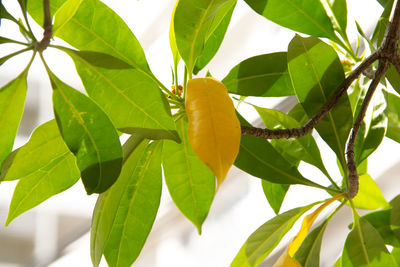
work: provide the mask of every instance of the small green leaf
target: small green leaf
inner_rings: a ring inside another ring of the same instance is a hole
[[[398,196],[392,200],[391,203],[392,207],[392,211],[390,217],[390,227],[394,233],[399,239],[400,237],[400,196]]]
[[[313,36],[330,38],[332,40],[338,40],[334,32],[333,27],[329,18],[327,15],[323,6],[319,0],[296,0],[298,1],[290,0],[244,0],[254,11],[268,19],[284,27]]]
[[[287,65],[287,52],[279,52],[277,53],[265,54],[249,58],[236,65],[222,81],[228,89],[228,92],[245,96],[271,96],[275,97],[282,96],[294,95],[294,90],[291,83]]]
[[[250,235],[234,259],[230,266],[235,267],[256,266],[263,261],[278,244],[285,234],[290,230],[293,225],[303,214],[317,203],[313,203],[313,204],[303,207],[293,209],[279,215],[266,222]]]
[[[220,10],[228,13],[230,9],[224,8],[228,5],[237,1],[235,0],[204,0],[200,1],[196,0],[180,0],[175,10],[174,25],[176,42],[179,52],[179,53],[185,62],[189,73],[192,73],[197,59],[202,53],[209,35],[213,33],[215,28],[219,25],[224,17],[224,15]]]
[[[215,178],[213,174],[208,168],[195,154],[190,145],[187,134],[187,118],[182,118],[177,123],[177,127],[182,140],[182,144],[165,140],[163,150],[163,168],[166,183],[171,196],[177,206],[181,211],[198,229],[201,234],[201,226],[209,211],[215,192]]]
[[[345,242],[342,257],[342,266],[356,267],[371,266],[392,266],[393,262],[391,257],[385,246],[384,241],[375,228],[366,220],[362,218],[359,218],[359,222],[349,234]]]
[[[316,267],[320,266],[320,254],[322,239],[325,230],[329,220],[324,220],[326,221],[309,233],[294,256],[295,259],[300,263],[302,267]]]
[[[315,166],[321,170],[327,177],[330,177],[322,161],[319,149],[312,135],[307,135],[301,138],[297,138],[274,140],[270,140],[275,142],[273,144],[276,150],[278,146],[281,147],[281,150],[285,152],[295,159],[304,161]],[[263,121],[265,125],[268,129],[280,128],[282,129],[297,128],[301,126],[295,119],[279,111],[271,109],[256,107],[258,106],[254,106]]]
[[[201,54],[197,59],[194,68],[193,73],[196,74],[207,65],[217,52],[223,40],[232,16],[237,0],[232,1],[228,1],[220,7],[216,13],[213,21],[213,25],[211,25],[204,46],[203,50]]]
[[[157,84],[149,77],[137,69],[116,70],[100,68],[94,66],[77,54],[70,54],[74,61],[78,72],[88,94],[105,112],[120,131],[127,133],[140,133],[150,139],[171,139],[179,142],[179,137],[176,131],[170,110],[162,93],[159,89]]]
[[[54,111],[60,131],[68,147],[77,157],[77,163],[80,170],[83,183],[88,194],[97,193],[101,193],[107,190],[117,179],[121,170],[122,158],[122,151],[118,135],[114,127],[109,119],[103,111],[88,97],[60,81],[54,74],[50,73],[52,82]]]
[[[381,210],[374,212],[369,213],[361,217],[366,220],[376,229],[383,239],[385,243],[386,244],[391,245],[396,247],[400,247],[400,240],[394,233],[391,228],[391,223],[390,219],[391,217],[392,209],[383,209],[385,210]]]
[[[297,35],[292,40],[289,45],[288,52],[288,61],[289,71],[296,94],[299,101],[310,118],[316,114],[337,89],[344,79],[344,74],[342,66],[338,57],[334,49],[317,38],[313,37],[307,38],[303,38]],[[320,121],[316,128],[320,135],[336,154],[342,166],[346,166],[346,161],[344,155],[345,146],[351,128],[353,123],[352,112],[349,100],[346,93],[339,101],[337,105]]]
[[[281,184],[276,184],[265,180],[261,180],[262,184],[263,191],[271,207],[278,216],[282,204],[288,190],[290,186],[289,185]]]
[[[54,16],[54,21],[52,30],[54,35],[55,33],[56,35],[57,30],[61,28],[67,23],[68,23],[75,14],[77,11],[83,0],[67,0],[57,11]]]
[[[159,140],[148,145],[143,152],[138,162],[134,165],[129,163],[129,158],[124,167],[126,168],[117,183],[108,194],[111,196],[114,194],[120,195],[120,201],[114,204],[118,207],[104,252],[107,263],[111,266],[131,266],[138,256],[144,244],[151,229],[157,213],[160,202],[162,184],[161,161],[161,152],[162,144]],[[108,214],[107,210],[103,210],[104,213]]]
[[[273,183],[284,184],[294,184],[315,185],[314,183],[308,180],[301,175],[296,166],[289,163],[277,152],[269,142],[264,139],[257,138],[257,137],[242,135],[240,145],[239,153],[235,161],[234,165],[240,169],[254,176],[268,181]],[[241,116],[237,114],[241,125],[250,125]]]
[[[358,194],[354,197],[353,202],[354,206],[358,208],[367,209],[372,210],[388,206],[389,204],[385,199],[379,187],[371,177],[369,174],[364,174],[359,176],[359,189]]]
[[[75,54],[76,58],[78,58],[90,64],[95,67],[98,67],[108,69],[129,69],[133,68],[132,66],[116,57],[104,53],[92,51],[80,51],[67,48],[63,47],[57,47],[69,54]]]
[[[388,119],[388,123],[387,127],[386,136],[390,138],[395,141],[400,143],[400,97],[394,94],[393,94],[386,92],[387,98],[386,102],[387,106],[385,112],[386,115]]]
[[[124,163],[120,177],[114,185],[106,192],[99,195],[93,212],[93,216],[91,230],[90,252],[93,265],[98,266],[111,232],[115,219],[117,213],[127,184],[136,167],[143,156],[146,148],[150,140],[145,141],[141,136],[136,135],[130,137],[123,146],[124,158]]]
[[[27,82],[26,80],[28,71],[26,69],[16,78],[4,86],[0,90],[0,127],[1,131],[0,138],[0,167],[7,156],[12,150],[14,142],[22,115],[24,108],[24,106],[27,88]]]
[[[76,165],[76,160],[65,144],[59,132],[56,122],[52,120],[38,127],[33,133],[28,143],[18,149],[14,157],[11,165],[5,175],[5,180],[9,180],[20,179],[14,191],[6,224],[7,225],[15,218],[24,212],[31,209],[52,196],[57,194],[69,188],[79,180],[80,175],[78,167]]]

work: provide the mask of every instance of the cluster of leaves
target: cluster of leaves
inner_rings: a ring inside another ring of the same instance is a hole
[[[200,232],[216,191],[216,183],[220,186],[232,164],[245,172],[261,179],[266,197],[277,216],[264,224],[249,237],[233,261],[231,266],[256,266],[268,256],[298,219],[316,205],[322,203],[317,209],[305,217],[300,231],[278,262],[276,266],[318,266],[320,249],[324,231],[331,218],[346,203],[351,205],[355,219],[336,266],[396,266],[400,264],[399,199],[387,202],[367,170],[368,158],[386,136],[400,143],[400,96],[387,90],[387,80],[400,94],[400,77],[393,66],[389,69],[364,118],[355,146],[355,158],[360,176],[360,191],[352,201],[345,195],[348,185],[345,146],[356,116],[365,97],[369,78],[359,77],[350,89],[316,127],[316,131],[336,155],[342,177],[331,177],[324,165],[317,142],[311,134],[300,138],[267,140],[241,134],[240,125],[251,126],[235,109],[227,92],[240,96],[273,97],[296,96],[299,102],[286,114],[275,110],[253,106],[268,129],[298,128],[314,116],[335,92],[352,68],[366,57],[353,50],[346,33],[347,23],[346,0],[310,0],[306,1],[276,0],[244,0],[254,11],[279,25],[310,36],[296,35],[289,44],[287,51],[254,56],[239,63],[220,81],[209,77],[195,79],[191,77],[205,67],[216,54],[228,27],[237,0],[178,0],[171,18],[170,41],[174,67],[174,91],[170,91],[151,71],[139,42],[121,18],[99,0],[72,0],[30,1],[18,0],[25,20],[15,19],[1,4],[0,17],[15,22],[27,41],[25,43],[0,36],[0,43],[13,43],[24,48],[0,59],[1,64],[14,56],[29,51],[33,52],[29,64],[16,78],[0,89],[0,177],[2,181],[19,180],[14,192],[6,224],[24,212],[36,206],[50,197],[67,189],[81,179],[88,194],[99,193],[93,216],[91,232],[91,255],[94,266],[98,266],[103,255],[110,266],[130,266],[138,256],[154,223],[160,201],[163,169],[165,182],[176,205]],[[55,119],[39,126],[25,145],[12,151],[15,136],[21,119],[27,88],[27,76],[31,63],[37,54],[43,60],[53,91],[53,103]],[[45,48],[56,49],[69,55],[73,60],[87,94],[81,93],[60,80],[47,66],[43,52]],[[334,197],[279,214],[281,205],[291,184],[311,186],[327,191]],[[359,40],[367,44],[371,53],[382,43],[394,0],[379,0],[384,10],[371,38],[367,37],[358,24]],[[52,34],[66,41],[73,49],[38,41],[31,30],[27,14],[48,31],[52,27]],[[298,169],[300,161],[316,166],[326,177],[329,185],[304,177]],[[308,233],[320,212],[337,199],[342,203],[321,224]],[[185,65],[182,88],[178,82],[178,65],[182,59]],[[357,208],[379,210],[359,218]],[[129,139],[121,146],[119,135],[130,134]],[[385,245],[395,246],[390,254]]]

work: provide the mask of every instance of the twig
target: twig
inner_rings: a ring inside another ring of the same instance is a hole
[[[357,165],[354,156],[354,149],[357,136],[369,104],[376,89],[381,79],[384,75],[390,63],[384,59],[379,61],[379,65],[374,78],[370,84],[368,90],[361,106],[360,110],[354,123],[351,131],[350,138],[347,144],[346,154],[347,158],[347,163],[349,183],[348,191],[347,195],[349,199],[353,198],[357,195],[359,186],[359,177],[357,171]]]
[[[38,43],[37,48],[38,52],[43,52],[47,47],[50,43],[50,41],[52,37],[53,32],[52,31],[52,20],[50,10],[50,5],[49,0],[43,0],[44,18],[44,26],[43,24],[44,31],[42,40]]]

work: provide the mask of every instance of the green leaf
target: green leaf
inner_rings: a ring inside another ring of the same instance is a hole
[[[182,140],[182,144],[170,141],[165,141],[163,149],[163,167],[165,179],[170,194],[176,205],[187,218],[198,228],[198,232],[201,233],[201,226],[209,211],[215,192],[215,178],[213,174],[209,169],[195,154],[190,145],[187,134],[188,123],[186,117],[177,121],[177,127]]]
[[[306,114],[304,109],[301,104],[302,103],[297,103],[288,113],[288,115],[295,119],[297,119],[295,120],[301,124],[299,125],[303,125],[308,122],[309,119],[308,118],[307,114]]]
[[[384,114],[386,107],[386,101],[383,92],[379,91],[375,93],[370,105],[364,118],[363,123],[357,137],[355,145],[355,161],[359,164],[371,155],[376,149],[379,146],[385,135],[388,122],[387,116]]]
[[[197,59],[202,53],[209,35],[213,33],[225,16],[224,12],[227,13],[231,10],[225,7],[237,2],[235,0],[180,0],[175,10],[174,25],[176,42],[180,55],[185,62],[189,73],[192,73]]]
[[[75,14],[83,1],[84,0],[67,0],[57,11],[54,16],[54,21],[52,30],[55,35],[58,29],[63,27],[66,23],[68,23]]]
[[[386,102],[387,106],[385,112],[386,115],[388,119],[388,123],[387,127],[386,136],[390,138],[395,141],[400,143],[400,97],[396,95],[386,92],[387,98]]]
[[[396,91],[398,93],[400,93],[400,76],[395,68],[391,63],[390,65],[385,75],[385,76],[389,82]]]
[[[114,11],[99,0],[84,0],[79,6],[74,15],[65,22],[62,27],[57,28],[56,35],[74,47],[80,50],[101,52],[111,55],[120,59],[132,66],[145,73],[152,78],[154,77],[149,68],[142,48],[134,35],[126,24]],[[42,17],[38,9],[40,9],[40,4],[32,4],[29,10],[32,17],[41,25],[40,21]],[[61,7],[65,0],[51,0],[51,7],[53,13]],[[39,1],[29,1],[28,3],[33,2]]]
[[[22,115],[24,108],[24,106],[27,88],[27,77],[28,69],[26,69],[16,78],[4,86],[0,90],[0,127],[1,131],[0,138],[0,167],[7,156],[12,150],[14,142]]]
[[[357,195],[353,199],[353,203],[355,207],[363,209],[367,209],[372,210],[388,206],[389,204],[385,199],[379,187],[371,177],[371,176],[367,174],[359,175],[359,190]]]
[[[333,24],[335,28],[335,24],[337,23],[337,27],[338,25],[339,31],[345,34],[346,34],[347,22],[347,5],[346,0],[327,0],[327,2],[332,12],[335,21],[336,23]]]
[[[161,161],[161,152],[162,144],[159,140],[147,146],[141,156],[137,164],[130,164],[129,159],[124,166],[125,169],[118,180],[118,184],[112,187],[109,193],[109,196],[116,194],[120,195],[120,201],[114,204],[118,207],[104,252],[107,263],[111,266],[130,266],[138,256],[144,244],[151,229],[156,216],[160,201],[162,184]],[[107,210],[103,210],[108,215]]]
[[[193,72],[196,74],[207,65],[217,52],[223,40],[232,16],[237,0],[232,1],[227,1],[224,5],[219,8],[214,17],[213,24],[210,28],[208,32],[208,37],[205,42],[203,50],[201,54],[197,59],[194,68]]]
[[[271,207],[278,216],[282,204],[288,190],[290,186],[289,185],[281,184],[276,184],[265,180],[261,180],[262,184],[263,191]]]
[[[69,188],[79,180],[80,175],[79,170],[76,165],[76,160],[65,144],[59,132],[56,122],[52,120],[38,127],[33,133],[28,143],[18,149],[13,158],[12,164],[5,175],[5,180],[10,180],[19,179],[14,191],[6,224],[7,225],[15,218],[24,212],[31,209],[52,196],[57,194]]]
[[[388,27],[389,21],[390,16],[394,2],[394,0],[389,0],[383,5],[384,9],[377,23],[373,33],[371,39],[372,42],[376,42],[376,46],[379,47],[381,44],[384,38],[387,27]]]
[[[289,71],[297,98],[310,118],[314,116],[333,94],[345,78],[342,66],[338,57],[334,49],[317,38],[313,37],[307,38],[303,38],[297,35],[292,40],[289,45],[288,52],[288,61]],[[316,127],[317,131],[327,144],[333,149],[341,163],[342,166],[346,166],[344,154],[345,146],[353,121],[352,112],[349,100],[346,94],[340,98],[338,103],[319,123]]]
[[[390,217],[390,227],[394,233],[399,239],[400,237],[400,196],[398,196],[392,200],[391,203],[392,207],[392,211]]]
[[[98,67],[108,69],[129,69],[133,68],[132,66],[116,57],[104,53],[92,51],[80,51],[63,47],[56,47],[64,51],[70,55],[73,55],[80,60],[88,63],[95,67]]]
[[[294,256],[295,259],[300,263],[302,267],[316,267],[320,266],[320,254],[322,239],[325,230],[329,220],[324,220],[326,221],[309,233]]]
[[[273,140],[275,149],[280,146],[282,152],[283,151],[292,157],[300,161],[301,160],[308,163],[313,165],[320,169],[327,177],[330,177],[323,163],[317,144],[311,134],[306,136],[298,138],[271,140],[271,144]],[[295,119],[279,111],[271,109],[256,107],[258,106],[254,106],[264,123],[267,128],[270,129],[280,128],[282,129],[297,128],[301,126]]]
[[[169,31],[169,41],[172,54],[173,58],[174,65],[174,69],[176,72],[178,64],[181,58],[176,44],[176,40],[174,26],[174,20],[176,7],[179,1],[180,0],[177,0],[174,7],[171,17],[171,19]]]
[[[337,40],[330,20],[325,11],[323,6],[319,0],[296,0],[298,1],[290,0],[244,0],[254,11],[268,19],[284,27],[313,36],[324,37],[330,38],[332,40]]]
[[[18,24],[18,20],[13,17],[6,9],[2,3],[0,1],[0,19],[7,19],[14,22]]]
[[[90,250],[91,258],[94,266],[98,266],[111,232],[122,198],[128,192],[125,192],[127,184],[134,171],[142,157],[144,157],[146,148],[150,140],[144,141],[143,137],[138,135],[134,135],[127,140],[123,146],[124,159],[124,164],[121,172],[120,177],[114,185],[107,192],[100,194],[97,200],[93,215],[90,239],[91,237]]]
[[[381,210],[374,212],[369,213],[361,217],[366,220],[376,229],[383,239],[385,243],[386,244],[391,245],[396,247],[400,247],[400,240],[394,233],[391,228],[391,224],[390,220],[392,211],[392,209],[383,209],[385,210]]]
[[[77,163],[80,170],[83,183],[88,194],[97,193],[101,193],[107,190],[117,179],[121,170],[122,160],[122,151],[118,135],[114,127],[109,119],[103,111],[88,97],[60,81],[54,74],[50,73],[52,82],[54,111],[59,128],[64,140],[72,153],[76,155],[77,159]]]
[[[257,137],[242,135],[240,145],[239,153],[235,161],[234,165],[240,169],[254,176],[268,181],[273,183],[284,184],[301,184],[314,186],[315,184],[302,176],[295,165],[289,163],[277,152],[269,142],[264,139],[257,138]],[[250,125],[241,116],[237,114],[241,125]]]
[[[303,207],[293,209],[279,215],[266,222],[250,235],[234,259],[230,266],[235,267],[256,266],[263,261],[278,244],[283,237],[292,227],[295,222],[309,209],[317,203],[315,203],[310,205]]]
[[[386,248],[384,242],[382,238],[374,227],[366,220],[362,218],[359,218],[359,222],[356,226],[349,234],[345,242],[342,257],[342,266],[352,266],[356,267],[371,266],[392,266],[393,262],[391,258],[389,253]]]
[[[169,107],[157,84],[150,78],[137,69],[118,70],[114,70],[95,67],[79,55],[75,54],[69,53],[75,63],[78,72],[88,94],[105,112],[110,118],[115,126],[121,131],[127,133],[140,133],[150,139],[171,139],[179,142],[179,137],[176,131]]]
[[[279,52],[277,53],[265,54],[249,58],[243,61],[234,67],[222,81],[225,85],[230,93],[246,96],[274,96],[272,97],[294,95],[294,90],[291,83],[287,65],[287,52]]]
[[[27,0],[18,0],[18,2],[20,6],[23,13],[26,13],[27,9]]]
[[[44,12],[43,11],[43,1],[34,1],[30,0],[32,1],[27,1],[27,10],[31,17],[41,26],[43,25],[44,18],[43,17]],[[67,1],[68,0],[51,0],[50,3],[50,12],[52,16],[55,14],[59,7],[60,8],[63,4],[63,3]]]
[[[397,265],[394,266],[399,266],[400,264],[400,248],[393,248],[393,251],[392,249],[391,254],[394,260]]]

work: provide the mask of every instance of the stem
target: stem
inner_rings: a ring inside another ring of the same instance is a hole
[[[22,7],[21,5],[20,5],[24,20],[28,28],[28,31],[22,24],[17,21],[17,24],[31,37],[34,42],[38,42],[37,41],[30,26],[27,16],[26,11],[26,7]],[[23,9],[25,8],[25,10]]]
[[[22,49],[5,56],[1,58],[0,59],[0,65],[4,63],[11,58],[22,53],[33,49],[31,47],[27,47],[27,48]]]
[[[174,64],[174,74],[175,90],[175,94],[179,96],[179,88],[178,75],[177,71],[178,73],[178,67],[177,65],[179,64]]]
[[[185,66],[184,70],[184,74],[183,89],[183,98],[184,100],[186,96],[187,86],[188,76],[187,78],[188,74],[187,71],[187,67]]]
[[[44,51],[48,46],[52,37],[53,32],[52,31],[52,25],[50,9],[50,5],[49,0],[43,0],[44,23],[43,25],[44,31],[42,40],[38,43],[37,48],[38,52],[40,53]]]

